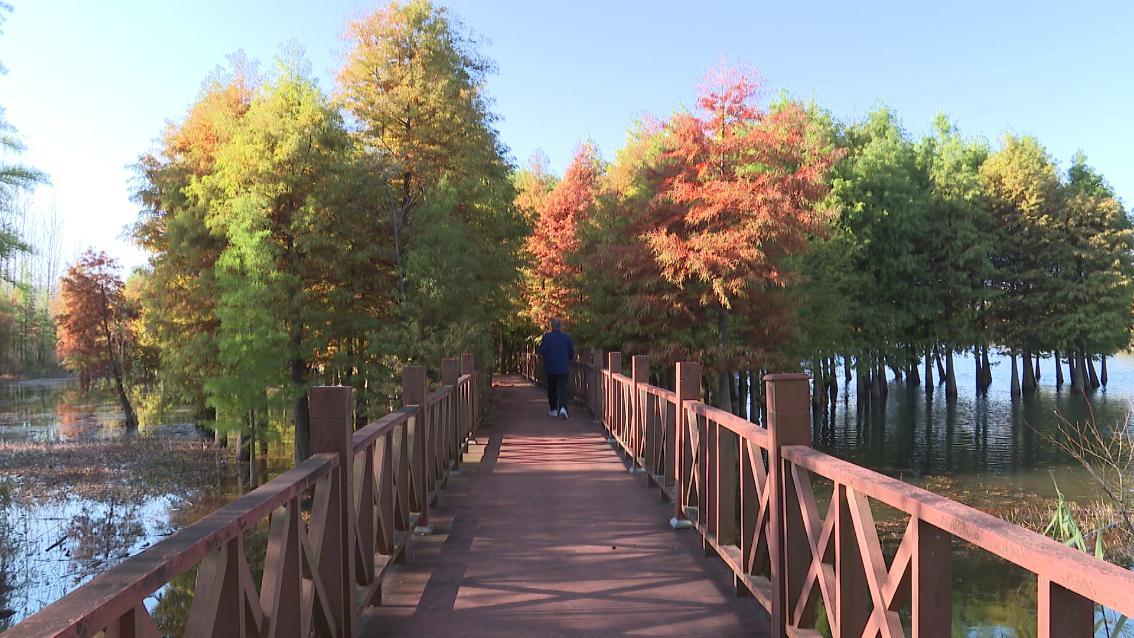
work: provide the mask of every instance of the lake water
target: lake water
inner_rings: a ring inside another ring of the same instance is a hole
[[[973,359],[967,355],[954,358],[959,394],[955,401],[946,401],[942,384],[928,398],[923,386],[910,387],[903,381],[891,381],[884,401],[864,399],[860,407],[854,382],[845,385],[840,367],[838,398],[813,420],[813,446],[840,457],[926,487],[1000,516],[1029,507],[1048,519],[1057,487],[1069,498],[1082,502],[1100,499],[1101,491],[1079,464],[1057,445],[1060,423],[1093,421],[1103,429],[1128,426],[1128,415],[1134,394],[1134,357],[1122,355],[1108,359],[1108,386],[1085,393],[1071,391],[1064,365],[1065,384],[1057,389],[1052,359],[1042,359],[1039,392],[1013,400],[1010,396],[1010,359],[993,356],[993,383],[986,396],[977,395]],[[1035,636],[1036,578],[972,548],[962,548],[963,555],[954,561],[954,635],[980,637]]]
[[[124,419],[115,396],[109,392],[82,393],[71,379],[43,379],[0,383],[0,494],[4,503],[0,517],[0,631],[59,598],[129,556],[139,552],[208,512],[197,509],[204,503],[222,502],[237,492],[237,486],[217,477],[226,475],[222,468],[204,466],[198,471],[184,471],[198,457],[204,465],[214,463],[214,453],[205,450],[212,443],[191,422],[187,411],[172,411],[162,414],[140,409],[143,425],[135,436],[124,436]],[[69,483],[61,485],[50,480],[61,473]],[[171,450],[178,451],[177,464],[170,463]],[[158,602],[155,597],[147,602],[152,607]]]

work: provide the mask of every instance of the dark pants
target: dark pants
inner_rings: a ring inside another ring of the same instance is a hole
[[[562,407],[566,406],[568,399],[568,374],[547,374],[547,389],[549,405],[550,409],[558,411]]]

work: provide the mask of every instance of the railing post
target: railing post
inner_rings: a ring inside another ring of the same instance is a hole
[[[332,453],[338,457],[338,464],[335,469],[322,533],[324,537],[315,541],[320,548],[318,568],[322,583],[327,590],[327,599],[339,637],[355,636],[353,594],[355,590],[355,517],[353,493],[354,478],[352,437],[353,429],[353,404],[352,389],[348,386],[317,386],[309,391],[311,449],[313,454]]]
[[[469,390],[469,404],[466,408],[469,418],[467,425],[467,432],[463,433],[467,436],[475,436],[477,426],[479,421],[480,413],[480,390],[475,372],[475,359],[473,353],[462,353],[460,359],[460,371],[462,375],[472,375],[473,377]]]
[[[633,380],[632,403],[632,416],[630,441],[632,470],[644,470],[645,431],[644,420],[644,407],[641,398],[641,387],[649,384],[649,372],[650,360],[647,355],[634,355],[631,361],[631,375]]]
[[[698,400],[701,395],[701,365],[696,362],[677,362],[676,367],[676,404],[674,448],[674,498],[675,514],[670,523],[675,529],[691,527],[692,523],[686,519],[685,509],[687,497],[685,482],[690,479],[689,475],[692,463],[691,453],[686,455],[685,443],[688,433],[687,417],[684,402]]]
[[[425,402],[427,383],[426,369],[421,366],[406,366],[403,370],[403,406],[417,406],[418,410],[413,420],[413,427],[408,430],[409,443],[411,447],[411,468],[412,505],[417,507],[420,515],[416,525],[424,532],[429,532],[428,523],[429,478],[431,474],[430,461],[431,456],[427,451],[428,435],[428,417]]]
[[[788,593],[800,590],[810,562],[809,549],[806,540],[793,480],[781,454],[782,447],[794,445],[810,445],[810,377],[805,374],[770,374],[763,377],[766,384],[767,427],[769,435],[769,484],[771,491],[769,509],[771,533],[768,535],[772,589],[772,636],[787,636],[788,615],[797,603]],[[795,539],[794,544],[789,544],[787,539]]]
[[[604,379],[603,370],[603,355],[601,349],[592,349],[590,354],[591,358],[593,387],[592,396],[593,405],[591,407],[593,416],[598,419],[601,425],[603,419],[603,409],[604,411],[603,398]]]
[[[462,442],[460,433],[462,429],[460,423],[462,419],[460,414],[459,393],[457,388],[460,372],[460,364],[458,359],[454,357],[444,357],[441,363],[441,384],[453,387],[450,395],[441,406],[442,413],[439,424],[441,428],[440,436],[444,436],[444,445],[441,446],[442,470],[439,474],[443,473],[445,468],[458,470],[461,452]]]
[[[614,437],[618,426],[617,422],[618,418],[617,409],[619,402],[618,387],[613,378],[614,374],[622,372],[622,365],[621,352],[614,351],[607,354],[607,369],[610,374],[610,381],[605,390],[605,398],[604,423],[610,439]]]

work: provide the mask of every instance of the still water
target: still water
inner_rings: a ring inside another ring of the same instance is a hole
[[[856,463],[923,486],[983,510],[1009,518],[1030,510],[1033,520],[1044,521],[1050,517],[1057,486],[1068,498],[1085,503],[1103,498],[1101,491],[1088,475],[1058,444],[1060,423],[1094,422],[1103,430],[1127,426],[1134,389],[1134,356],[1121,355],[1108,359],[1108,386],[1085,394],[1071,392],[1069,382],[1057,389],[1052,359],[1041,360],[1040,390],[1034,395],[1013,400],[1010,396],[1010,361],[1006,358],[993,358],[993,384],[986,396],[977,396],[973,358],[966,356],[955,357],[959,397],[954,403],[945,400],[943,384],[927,397],[924,386],[908,387],[905,381],[891,381],[885,401],[857,400],[854,382],[844,384],[840,368],[840,395],[814,416],[813,444],[820,449]],[[982,637],[1035,636],[1036,578],[973,548],[961,547],[954,563],[954,635]]]
[[[129,556],[139,552],[206,513],[202,508],[215,507],[236,492],[236,485],[225,485],[226,472],[207,449],[211,444],[193,424],[185,410],[160,413],[145,407],[145,396],[137,401],[143,425],[132,437],[124,434],[124,419],[115,396],[109,392],[83,393],[70,379],[41,379],[0,383],[0,631],[59,598]],[[157,606],[159,596],[146,601],[150,608]]]

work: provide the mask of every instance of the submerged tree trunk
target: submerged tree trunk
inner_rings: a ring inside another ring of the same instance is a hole
[[[844,367],[844,384],[848,386],[852,378],[851,359],[850,355],[844,355],[843,359]]]
[[[856,384],[857,395],[861,398],[869,393],[869,373],[867,364],[863,359],[863,355],[855,356]]]
[[[1108,381],[1107,360],[1107,356],[1104,354],[1100,356],[1100,364],[1101,368],[1100,373],[1100,378],[1101,384],[1104,388],[1106,386]]]
[[[958,393],[954,365],[953,353],[951,348],[948,348],[945,355],[946,361],[946,376],[945,380],[946,388],[946,395],[947,399],[957,399]]]
[[[1101,384],[1094,365],[1094,355],[1086,355],[1088,377],[1092,388],[1098,388]]]
[[[910,352],[910,363],[907,377],[909,386],[917,386],[921,384],[921,379],[919,369],[919,362],[915,350],[911,349]]]
[[[939,350],[935,353],[934,357],[936,364],[938,374],[939,384],[945,382],[946,376],[946,372],[944,367],[942,361]]]
[[[1068,354],[1068,364],[1071,387],[1073,391],[1079,391],[1083,390],[1083,377],[1082,372],[1079,367],[1079,355],[1073,352]]]
[[[874,381],[872,393],[878,397],[884,397],[889,386],[883,359],[879,357],[876,367],[873,381]]]
[[[1033,361],[1030,350],[1025,349],[1021,356],[1021,362],[1023,370],[1022,387],[1022,392],[1026,394],[1031,394],[1035,392],[1036,388],[1036,381],[1034,373]]]
[[[1034,365],[1035,373],[1034,377],[1037,383],[1037,385],[1041,378],[1041,367],[1040,363],[1041,361],[1041,357],[1040,353],[1035,353],[1035,363]]]
[[[1055,351],[1053,354],[1053,359],[1055,370],[1057,388],[1064,384],[1064,378],[1059,351]]]
[[[763,382],[761,377],[757,371],[749,370],[748,374],[750,381],[750,394],[748,408],[748,421],[753,422],[758,422],[759,407],[761,399],[761,390]]]
[[[1017,357],[1015,352],[1010,352],[1011,364],[1011,388],[1010,393],[1013,398],[1020,396],[1021,392],[1020,381],[1018,372]]]
[[[977,394],[983,393],[982,392],[983,370],[981,362],[979,345],[974,345],[973,349],[974,361],[974,381]]]
[[[730,374],[724,370],[725,367],[723,359],[720,363],[722,369],[718,371],[717,388],[717,407],[728,412],[732,413],[732,407],[730,383]],[[727,342],[728,314],[727,310],[722,307],[718,309],[718,347],[722,360]]]
[[[742,371],[737,373],[737,400],[735,406],[735,414],[738,416],[744,416],[743,412],[748,399],[749,387],[747,374]]]
[[[925,386],[925,390],[927,394],[931,394],[933,390],[934,386],[933,366],[932,361],[932,352],[927,348],[926,350],[924,363],[925,371],[925,378],[924,382]]]
[[[991,364],[989,358],[989,350],[987,345],[982,345],[982,355],[983,379],[982,388],[986,393],[992,382]]]
[[[827,388],[831,399],[833,400],[837,397],[838,391],[838,381],[837,360],[833,355],[829,360],[829,364],[828,368],[829,372]]]

